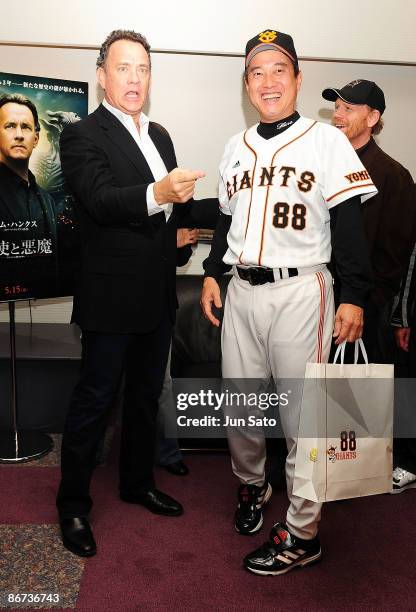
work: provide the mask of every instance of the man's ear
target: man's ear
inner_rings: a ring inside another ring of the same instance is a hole
[[[33,148],[34,148],[38,145],[39,141],[39,132],[36,132],[35,135],[34,145]]]
[[[249,72],[245,71],[244,76],[243,78],[246,91],[248,94],[248,73]]]
[[[367,120],[367,124],[369,128],[373,128],[377,123],[381,117],[381,113],[377,110],[375,109],[371,109],[370,113],[368,115]]]
[[[105,71],[103,67],[101,66],[97,68],[97,77],[100,85],[103,90],[105,91]]]
[[[297,80],[297,92],[299,92],[302,82],[303,76],[302,71],[299,71],[299,72],[296,78]]]

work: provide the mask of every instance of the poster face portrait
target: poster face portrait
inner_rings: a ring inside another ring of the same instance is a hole
[[[53,297],[72,295],[79,258],[79,231],[74,209],[74,201],[65,184],[61,168],[59,148],[60,135],[65,126],[86,116],[88,112],[88,87],[86,83],[67,81],[38,77],[0,73],[0,301]]]

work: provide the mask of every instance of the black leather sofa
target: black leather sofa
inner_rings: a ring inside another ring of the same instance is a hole
[[[177,275],[177,293],[179,306],[173,335],[172,348],[171,373],[173,378],[212,378],[217,379],[221,378],[221,327],[217,328],[205,319],[199,304],[203,279],[202,275]],[[227,442],[225,438],[179,438],[180,448],[205,450],[214,449],[227,449]],[[220,279],[221,298],[224,305],[228,283],[232,276],[225,276]],[[217,309],[216,317],[222,320],[223,309]]]
[[[220,343],[221,329],[214,326],[204,318],[199,302],[203,280],[202,275],[177,275],[177,293],[179,305],[173,337],[172,348],[172,361],[171,370],[173,378],[221,378],[221,348]],[[225,276],[220,279],[221,297],[224,304],[228,284],[231,277]],[[217,318],[222,319],[223,309],[218,309]]]

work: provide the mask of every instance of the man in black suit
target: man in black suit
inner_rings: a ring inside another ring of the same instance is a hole
[[[62,478],[57,498],[63,544],[78,556],[93,556],[97,551],[88,519],[92,504],[89,488],[97,450],[107,422],[108,410],[117,393],[121,377],[125,374],[125,383],[120,460],[120,497],[124,502],[140,504],[159,515],[178,516],[184,511],[180,504],[154,487],[153,469],[156,413],[166,367],[173,323],[177,304],[175,289],[177,227],[212,226],[217,204],[214,199],[197,204],[192,199],[196,180],[204,176],[204,172],[178,169],[172,140],[163,127],[148,120],[142,111],[149,91],[151,67],[149,45],[144,37],[132,31],[118,30],[111,33],[102,45],[97,63],[98,80],[105,93],[103,104],[87,118],[64,129],[61,139],[61,156],[63,171],[78,203],[82,242],[82,268],[74,299],[73,321],[82,329],[82,372],[71,401],[62,442]]]

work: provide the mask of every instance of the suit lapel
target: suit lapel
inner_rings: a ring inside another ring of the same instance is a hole
[[[173,146],[168,146],[170,143],[170,138],[164,134],[164,128],[150,121],[149,130],[149,135],[156,147],[165,165],[168,172],[169,172],[177,166],[176,159],[174,151]]]
[[[99,123],[102,128],[106,133],[108,137],[117,148],[122,151],[143,177],[144,181],[150,183],[155,180],[148,164],[143,154],[135,141],[123,124],[104,107],[101,104],[96,111],[96,116]]]
[[[112,141],[128,158],[148,182],[152,182],[155,180],[148,164],[143,154],[132,136],[119,120],[102,105],[100,105],[95,112],[98,123],[107,134]],[[155,145],[166,167],[168,172],[177,166],[173,145],[169,146],[170,140],[163,132],[163,128],[150,121],[149,130],[149,136]]]
[[[128,159],[136,168],[143,178],[145,183],[153,183],[155,179],[147,162],[142,152],[131,135],[119,120],[102,105],[100,105],[95,112],[96,117],[99,124],[106,133],[114,145],[125,154]],[[150,121],[149,130],[149,135],[156,147],[165,165],[168,172],[177,166],[173,145],[169,146],[171,140],[163,134],[163,129]],[[149,217],[148,222],[154,229],[166,223],[165,214],[158,214]]]

